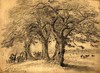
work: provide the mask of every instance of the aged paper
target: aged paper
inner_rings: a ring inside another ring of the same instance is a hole
[[[0,0],[0,73],[100,73],[100,22],[100,0]]]

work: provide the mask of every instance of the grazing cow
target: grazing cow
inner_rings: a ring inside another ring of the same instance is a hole
[[[78,46],[82,49],[84,49],[86,47],[82,46]]]
[[[80,57],[84,59],[89,57],[91,55],[81,55],[82,56]]]
[[[95,55],[91,55],[91,57],[95,57]]]
[[[76,47],[74,45],[68,44],[67,43],[68,47]]]

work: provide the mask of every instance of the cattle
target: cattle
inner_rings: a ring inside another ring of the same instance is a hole
[[[83,59],[90,57],[95,57],[95,55],[81,55],[80,57]]]
[[[82,49],[86,48],[83,46],[77,46],[80,47]]]
[[[91,57],[95,57],[95,55],[91,55]]]
[[[92,47],[94,47],[98,48],[98,45],[96,44],[91,44]]]
[[[91,55],[81,55],[81,58],[84,59],[89,57]]]
[[[68,44],[66,45],[69,47],[76,47],[74,45]]]

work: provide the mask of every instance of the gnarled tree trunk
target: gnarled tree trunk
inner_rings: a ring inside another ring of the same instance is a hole
[[[61,37],[57,37],[56,39],[55,52],[53,56],[53,59],[54,63],[55,63],[61,66],[63,65],[64,57],[65,49],[65,45],[64,38],[63,37],[59,38]]]

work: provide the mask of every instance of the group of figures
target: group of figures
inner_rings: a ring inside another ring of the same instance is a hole
[[[6,61],[9,63],[16,63],[25,62],[23,61],[27,60],[27,53],[24,51],[18,54],[15,54],[13,53],[10,55],[8,60]]]
[[[24,51],[18,54],[11,53],[8,60],[7,59],[7,63],[20,63],[25,61],[28,60],[28,56],[26,52]],[[33,55],[32,55],[34,59],[34,60],[38,60],[41,59],[42,55],[42,53],[40,52],[33,52]]]

